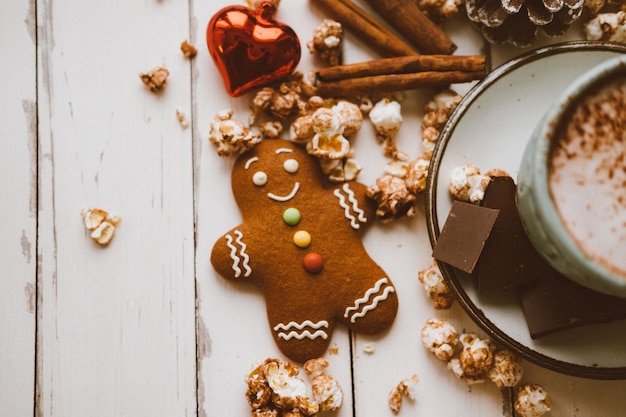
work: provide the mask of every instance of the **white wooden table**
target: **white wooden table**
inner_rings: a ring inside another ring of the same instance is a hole
[[[1,231],[0,326],[0,417],[128,417],[248,416],[244,376],[255,362],[279,355],[264,320],[264,301],[255,288],[238,286],[217,277],[208,260],[214,240],[241,219],[230,193],[229,177],[232,160],[219,159],[207,139],[209,122],[218,111],[229,108],[243,121],[249,116],[248,98],[230,99],[205,47],[205,26],[212,15],[231,1],[119,0],[115,1],[63,0],[0,0],[0,97]],[[371,228],[365,242],[371,254],[393,278],[400,296],[400,308],[395,326],[383,336],[350,338],[346,330],[337,328],[332,341],[329,372],[339,380],[347,394],[345,404],[334,416],[390,416],[386,395],[397,382],[416,373],[419,377],[416,402],[405,402],[400,415],[431,416],[511,416],[510,406],[492,383],[467,387],[421,346],[419,331],[425,320],[440,314],[461,329],[479,331],[459,307],[435,313],[417,281],[417,270],[430,265],[430,248],[421,204],[416,219]],[[542,384],[554,400],[552,416],[616,416],[624,413],[626,382],[589,380],[561,375],[527,363],[524,381]],[[317,66],[304,45],[325,14],[305,0],[284,0],[276,17],[296,29],[303,43],[302,71]],[[98,207],[119,213],[123,220],[112,243],[104,249],[90,240],[79,215],[82,207]],[[397,144],[412,157],[420,155],[419,124],[427,93],[411,92],[403,104],[404,124]],[[387,163],[366,126],[354,145],[363,170],[360,181],[371,185]],[[462,53],[480,53],[482,41],[463,19],[446,27]],[[149,92],[139,80],[139,73],[162,65],[171,72],[166,89],[160,95]],[[363,44],[347,35],[345,62],[354,62],[375,57]],[[503,47],[491,47],[495,66],[523,51]],[[199,48],[198,56],[191,61],[183,57],[178,46],[187,38]],[[184,130],[175,117],[180,108],[192,123]],[[375,346],[375,354],[363,354],[366,342]]]

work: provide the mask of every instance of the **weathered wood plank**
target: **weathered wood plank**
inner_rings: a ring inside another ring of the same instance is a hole
[[[0,290],[0,368],[0,415],[21,416],[33,415],[34,375],[36,298],[36,251],[37,177],[36,106],[35,15],[34,2],[22,1],[2,6],[3,11],[0,15],[0,50],[4,58],[0,68],[0,90],[2,94],[2,110],[0,114],[0,164],[2,171],[0,178],[0,212],[2,216],[2,232],[0,236],[2,275]]]
[[[37,2],[38,27],[40,171],[39,252],[40,264],[37,350],[37,416],[112,415],[191,416],[196,414],[195,385],[195,327],[194,246],[191,131],[182,129],[175,116],[176,108],[190,110],[190,63],[183,58],[178,45],[189,36],[189,13],[186,4],[167,2],[121,1],[100,3],[65,0]],[[103,249],[90,240],[79,215],[83,207],[97,207],[118,213],[123,219],[110,245]],[[138,78],[140,73],[162,65],[171,72],[167,87],[160,95],[148,91]]]

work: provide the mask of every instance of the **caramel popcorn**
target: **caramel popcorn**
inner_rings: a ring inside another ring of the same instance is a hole
[[[404,179],[388,174],[386,174],[376,180],[376,184],[367,188],[367,196],[376,201],[377,205],[376,216],[384,223],[388,223],[399,217],[404,216],[411,218],[415,216],[415,206],[416,196],[409,191]]]
[[[341,159],[350,156],[350,144],[346,136],[352,136],[360,129],[362,122],[362,116],[360,111],[357,106],[352,103],[343,100],[338,102],[330,108],[326,107],[317,108],[310,118],[310,122],[314,135],[307,143],[307,151],[311,154],[320,158],[333,159]],[[302,131],[307,131],[307,129],[302,129]],[[304,139],[300,137],[299,140]]]
[[[444,319],[440,318],[432,318],[427,321],[422,328],[421,333],[421,337],[424,347],[438,358],[444,361],[449,361],[454,355],[458,341],[458,333],[456,329],[451,323]]]
[[[252,101],[252,109],[251,124],[253,124],[264,111],[281,120],[285,120],[294,115],[303,115],[307,113],[308,109],[308,102],[301,96],[302,90],[302,73],[297,72],[292,75],[291,79],[280,84],[278,88],[266,87],[259,90],[255,95]]]
[[[189,59],[194,58],[197,54],[197,48],[186,40],[185,40],[181,43],[180,48],[181,52],[182,52],[184,57]]]
[[[352,158],[345,158],[340,160],[320,159],[320,164],[324,173],[328,175],[329,180],[333,182],[342,182],[356,180],[362,169],[358,164],[356,160]]]
[[[396,151],[395,138],[402,125],[403,121],[400,104],[396,101],[392,101],[385,98],[375,104],[369,113],[370,120],[375,129],[377,140],[384,145],[383,150],[383,154],[392,158]]]
[[[299,370],[297,366],[291,363],[272,358],[268,358],[256,366],[248,375],[246,396],[252,411],[252,416],[276,416],[284,417],[313,416],[322,411],[333,411],[339,409],[343,403],[343,392],[336,379],[324,374],[329,362],[325,358],[311,359],[304,364],[304,369],[311,380],[311,397],[308,393],[307,385],[299,376]]]
[[[178,109],[176,109],[176,116],[179,123],[182,128],[185,129],[189,127],[189,123],[185,115],[182,110]]]
[[[619,11],[615,13],[603,13],[599,14],[589,21],[584,24],[583,29],[587,40],[596,40],[614,42],[626,42],[626,11]]]
[[[517,389],[517,397],[514,404],[515,410],[520,417],[540,417],[550,411],[551,405],[551,399],[543,387],[535,384],[524,384]]]
[[[309,360],[304,363],[303,368],[308,376],[312,379],[324,374],[329,365],[328,361],[324,358],[315,358]]]
[[[236,120],[232,119],[233,114],[233,110],[224,110],[216,115],[210,124],[209,141],[216,146],[218,155],[222,157],[229,157],[246,151],[252,149],[255,145],[261,141],[260,135],[254,133],[242,123]]]
[[[520,381],[523,375],[524,370],[522,360],[508,349],[500,349],[495,352],[494,355],[493,365],[486,374],[489,379],[496,384],[499,389],[516,386]]]
[[[375,353],[375,346],[369,343],[362,346],[364,347],[362,348],[363,352],[367,354],[371,354]]]
[[[156,67],[150,71],[146,73],[141,73],[140,78],[145,85],[152,91],[155,92],[162,90],[165,86],[169,75],[169,71],[165,68],[161,67]]]
[[[91,232],[90,237],[97,243],[103,246],[109,245],[113,237],[115,229],[121,223],[121,219],[118,215],[112,214],[102,209],[96,208],[85,208],[81,210],[81,215],[86,229]]]
[[[454,300],[454,297],[450,289],[445,281],[441,272],[437,264],[434,262],[429,268],[423,269],[418,271],[418,277],[420,282],[423,285],[427,295],[433,302],[434,308],[438,310],[451,308]]]
[[[436,94],[425,106],[425,114],[422,119],[422,145],[425,158],[430,159],[441,130],[448,120],[450,115],[460,102],[462,97],[452,90],[447,89]]]
[[[315,54],[328,64],[332,66],[341,64],[342,56],[342,37],[343,31],[341,23],[335,21],[330,19],[324,19],[320,25],[314,30],[313,39],[307,45],[310,53]]]
[[[415,388],[417,383],[419,379],[417,375],[413,375],[410,379],[404,379],[397,384],[390,392],[388,398],[388,403],[391,410],[393,414],[397,414],[400,410],[403,402],[403,396],[405,396],[411,400],[415,400]]]
[[[459,336],[459,341],[462,343],[463,347],[459,355],[459,364],[463,372],[462,376],[467,376],[471,378],[482,378],[489,370],[493,364],[494,358],[494,352],[496,348],[495,344],[489,339],[481,339],[474,333],[465,333]]]
[[[462,201],[477,202],[483,199],[485,190],[490,180],[488,176],[481,174],[480,168],[473,164],[469,163],[454,168],[449,179],[449,190],[452,196]]]
[[[430,160],[423,157],[418,157],[409,163],[407,174],[405,180],[408,190],[413,194],[417,195],[425,191],[428,172],[430,164]]]
[[[446,21],[458,16],[464,3],[464,0],[418,0],[417,5],[431,20],[441,25]]]
[[[259,124],[259,130],[262,136],[266,138],[278,138],[283,130],[283,124],[278,121],[264,121]]]

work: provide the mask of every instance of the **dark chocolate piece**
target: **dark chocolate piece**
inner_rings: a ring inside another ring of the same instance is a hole
[[[545,270],[538,279],[528,284],[517,287],[523,312],[531,338],[536,339],[563,330],[591,324],[596,324],[608,322],[626,317],[626,299],[600,293],[580,285],[565,277],[549,266]]]
[[[534,280],[544,268],[545,262],[535,249],[529,240],[523,228],[516,206],[516,184],[510,176],[494,176],[486,188],[482,204],[485,207],[499,210],[499,214],[484,249],[478,265],[478,292],[484,293],[508,289]]]
[[[452,206],[445,223],[433,250],[433,256],[436,260],[446,263],[467,273],[472,274],[498,215],[498,210],[482,207],[477,205],[455,200]]]

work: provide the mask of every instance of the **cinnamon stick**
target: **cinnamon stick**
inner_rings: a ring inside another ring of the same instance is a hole
[[[448,36],[444,33],[442,29],[427,17],[412,0],[367,0],[368,3],[393,27],[423,54],[451,54],[458,48]]]
[[[334,97],[347,97],[380,92],[389,92],[410,90],[427,87],[442,87],[452,84],[468,82],[480,79],[485,75],[485,71],[425,71],[417,73],[378,75],[332,81],[326,81],[318,80],[317,85],[317,94],[323,97],[329,96]]]
[[[369,46],[385,57],[413,55],[419,54],[415,49],[396,35],[384,25],[350,0],[313,0],[321,7],[334,19],[338,21],[356,36],[365,44]]]
[[[415,56],[384,58],[360,63],[341,65],[324,68],[317,71],[315,76],[318,80],[327,82],[332,81],[378,75],[391,74],[404,74],[413,72],[428,71],[486,71],[486,57],[482,55],[459,56],[455,55],[419,55]]]

